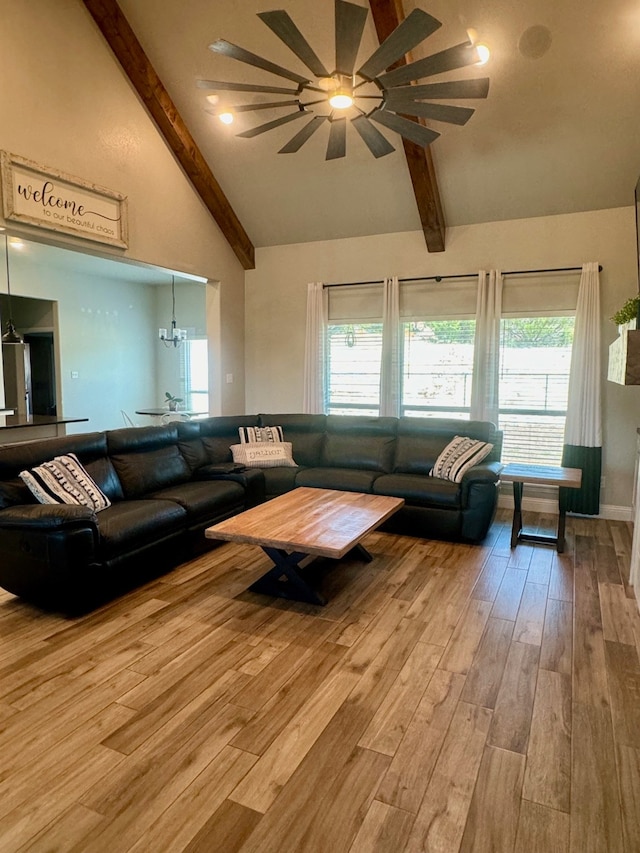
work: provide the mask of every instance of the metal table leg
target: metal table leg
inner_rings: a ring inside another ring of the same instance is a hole
[[[274,567],[266,573],[249,587],[251,591],[259,593],[323,606],[327,603],[325,598],[319,594],[307,583],[298,570],[300,562],[309,555],[299,552],[288,553],[284,550],[266,546],[262,546],[264,551],[274,563]]]

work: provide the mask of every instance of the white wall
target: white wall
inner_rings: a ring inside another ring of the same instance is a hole
[[[121,409],[133,417],[136,408],[161,404],[156,392],[159,351],[156,321],[156,289],[163,289],[134,282],[118,281],[93,275],[89,278],[83,273],[35,263],[30,255],[31,244],[25,243],[23,250],[11,252],[11,279],[15,322],[19,331],[54,330],[53,317],[48,313],[42,322],[25,309],[20,297],[52,301],[57,322],[58,377],[58,413],[68,417],[89,418],[88,422],[68,425],[67,432],[80,432],[124,427]]]
[[[482,268],[508,270],[578,266],[587,261],[598,261],[604,268],[601,274],[603,383],[604,473],[606,480],[602,503],[627,507],[631,502],[636,431],[640,424],[640,387],[620,387],[606,381],[608,346],[618,332],[608,319],[637,289],[634,207],[592,212],[449,228],[445,253],[427,254],[422,232],[403,233],[257,249],[255,270],[246,273],[246,411],[292,412],[301,410],[307,281],[339,282],[380,279],[391,274],[403,277],[468,273]]]
[[[81,0],[30,0],[3,3],[0,33],[0,99],[0,149],[124,194],[128,199],[129,225],[129,248],[125,251],[40,230],[38,236],[55,244],[81,246],[90,252],[134,259],[170,269],[198,274],[215,282],[216,294],[207,307],[208,334],[212,339],[210,363],[212,412],[242,412],[244,405],[244,270],[150,119]],[[35,234],[34,229],[10,225],[10,233]],[[220,378],[230,372],[235,377],[232,384],[223,383]]]
[[[182,349],[165,346],[158,338],[158,328],[170,326],[172,308],[171,287],[110,278],[79,270],[70,263],[66,266],[42,263],[48,251],[25,240],[21,250],[11,249],[11,285],[13,300],[13,315],[17,329],[22,333],[39,330],[55,331],[58,353],[59,415],[88,418],[88,423],[67,425],[67,432],[111,429],[124,426],[122,410],[141,425],[154,424],[152,417],[135,415],[135,410],[164,406],[165,390],[183,398],[185,389],[181,371]],[[206,331],[206,289],[213,285],[178,280],[175,285],[177,326],[189,329],[190,336],[203,336]],[[55,308],[42,317],[33,308],[50,304]],[[40,301],[26,304],[21,297]],[[4,264],[4,254],[0,246],[0,258]]]

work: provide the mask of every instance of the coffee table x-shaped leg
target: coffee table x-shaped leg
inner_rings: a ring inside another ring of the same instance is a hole
[[[303,552],[288,552],[283,549],[266,546],[261,546],[263,550],[274,563],[274,567],[262,576],[249,587],[251,591],[272,596],[324,606],[327,602],[325,598],[316,591],[307,581],[300,572],[300,563],[310,556]],[[349,551],[349,555],[370,562],[373,558],[364,546],[358,543]]]

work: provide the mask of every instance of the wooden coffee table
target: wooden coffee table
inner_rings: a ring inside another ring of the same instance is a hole
[[[274,563],[274,567],[248,588],[255,592],[321,605],[326,604],[326,599],[317,592],[301,574],[301,563],[309,558],[322,557],[338,560],[350,552],[368,562],[373,558],[360,542],[365,535],[378,527],[405,503],[401,498],[334,490],[300,487],[243,512],[205,530],[206,538],[259,545]]]

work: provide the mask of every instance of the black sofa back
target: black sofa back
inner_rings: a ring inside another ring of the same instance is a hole
[[[352,468],[387,473],[391,471],[397,430],[397,422],[396,418],[327,415],[326,426],[326,435],[320,461],[321,467],[338,468]]]
[[[124,498],[136,498],[174,484],[184,483],[190,479],[192,472],[178,445],[178,434],[176,422],[159,427],[125,428],[106,432],[107,447],[109,455],[122,487]]]
[[[440,454],[455,435],[460,435],[487,442],[493,443],[493,449],[484,462],[499,461],[501,456],[502,434],[489,422],[454,419],[403,417],[398,422],[393,471],[399,473],[428,474]]]
[[[258,415],[250,416],[223,416],[212,418],[199,419],[183,422],[175,422],[178,428],[179,447],[192,472],[206,465],[230,462],[232,461],[231,445],[239,443],[239,427],[260,426]]]
[[[87,433],[5,445],[0,445],[0,509],[17,504],[27,504],[35,501],[30,491],[18,476],[21,471],[37,466],[57,456],[72,453],[76,455],[99,486],[112,501],[122,499],[123,495],[118,478],[108,455],[107,442],[107,432],[92,432]]]
[[[382,472],[428,474],[440,454],[456,434],[492,443],[494,447],[484,462],[500,462],[502,449],[502,432],[489,422],[473,420],[411,417],[389,418],[358,416],[260,413],[259,426],[282,426],[285,440],[292,442],[294,458],[298,465],[308,467],[320,466],[324,467],[357,468]],[[186,427],[181,424],[180,431]]]

